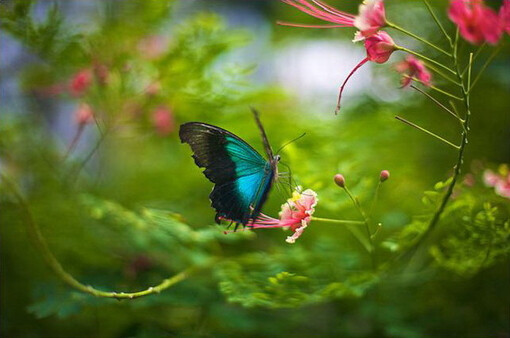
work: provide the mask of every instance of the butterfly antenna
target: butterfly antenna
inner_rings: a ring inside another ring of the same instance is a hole
[[[267,155],[270,161],[271,160],[272,160],[274,155],[266,134],[260,119],[258,111],[252,107],[250,107],[251,110],[253,114],[257,125],[261,133],[263,144]]]
[[[287,142],[282,146],[280,147],[276,153],[277,154],[279,154],[281,150],[282,150],[287,146],[292,143],[300,139],[306,135],[306,132],[297,137]]]

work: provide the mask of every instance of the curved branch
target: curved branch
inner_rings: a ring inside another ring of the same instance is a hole
[[[65,283],[71,287],[82,292],[98,297],[121,299],[132,299],[158,293],[180,282],[185,279],[199,267],[191,267],[173,276],[163,280],[161,283],[141,291],[128,293],[122,292],[110,292],[98,290],[93,287],[80,282],[65,270],[49,248],[47,243],[43,235],[30,210],[27,202],[15,184],[2,173],[0,173],[0,176],[6,186],[12,193],[17,201],[23,212],[24,222],[27,228],[27,231],[36,247],[42,255],[46,263],[55,274]]]

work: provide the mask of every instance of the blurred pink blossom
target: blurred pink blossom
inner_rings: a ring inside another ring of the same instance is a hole
[[[151,60],[157,59],[165,53],[168,48],[169,43],[168,39],[162,36],[155,35],[151,35],[142,39],[138,44],[138,49],[144,58]]]
[[[173,132],[175,128],[175,123],[173,113],[168,107],[162,106],[154,110],[152,117],[153,124],[156,130],[160,136],[165,136]]]
[[[148,95],[152,96],[155,95],[160,92],[161,88],[161,85],[159,81],[157,81],[150,83],[145,89],[145,93]]]
[[[93,78],[93,74],[89,68],[86,68],[79,71],[75,74],[73,76],[70,83],[69,89],[72,95],[76,96],[80,96],[88,89],[92,82]]]
[[[486,186],[490,187],[494,187],[496,194],[506,198],[510,199],[510,172],[506,165],[501,165],[499,171],[499,173],[495,173],[489,169],[485,170],[483,177],[484,182]]]
[[[451,0],[448,12],[449,18],[458,26],[461,36],[470,43],[478,45],[486,42],[490,44],[497,44],[502,34],[502,26],[498,14],[493,10],[485,5],[483,0]]]
[[[510,35],[510,0],[503,0],[503,4],[500,9],[499,13],[499,17],[502,28],[502,29],[506,31],[506,33]]]
[[[404,60],[396,64],[395,67],[396,71],[402,74],[401,84],[403,88],[410,85],[413,77],[417,78],[420,81],[427,86],[431,86],[431,74],[426,68],[423,62],[411,55],[408,55]]]
[[[75,123],[81,126],[92,122],[93,121],[94,113],[91,107],[86,103],[81,102],[83,103],[80,103],[77,109],[74,114],[74,117]]]

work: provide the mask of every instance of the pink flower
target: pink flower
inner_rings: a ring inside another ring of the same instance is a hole
[[[169,45],[169,41],[165,37],[156,35],[151,35],[142,39],[138,44],[138,49],[141,54],[145,58],[149,60],[154,60],[160,58],[167,50]]]
[[[175,127],[175,123],[172,111],[166,107],[162,106],[155,110],[152,116],[153,124],[157,131],[159,135],[164,136],[169,134],[174,131]]]
[[[499,169],[499,173],[495,173],[488,169],[484,171],[483,177],[485,185],[489,187],[494,187],[496,194],[506,198],[510,199],[510,172],[506,165],[501,165]]]
[[[93,121],[94,113],[91,107],[86,103],[80,103],[77,110],[76,110],[74,115],[75,123],[79,125],[80,126],[90,123]]]
[[[359,6],[359,14],[356,16],[339,10],[319,0],[280,0],[316,18],[333,23],[333,25],[311,25],[280,22],[277,24],[289,26],[311,28],[325,28],[348,27],[355,27],[359,29],[361,36],[366,37],[372,36],[380,30],[386,23],[385,12],[383,0],[366,0]]]
[[[388,33],[383,31],[379,31],[378,33],[367,38],[366,38],[364,42],[367,54],[368,56],[355,66],[344,81],[341,87],[338,99],[337,106],[335,113],[338,113],[341,107],[341,99],[344,88],[346,84],[352,75],[363,65],[368,61],[371,61],[377,63],[383,63],[387,61],[391,55],[396,49],[396,46],[393,40]]]
[[[483,0],[451,0],[448,12],[449,18],[458,26],[460,33],[464,39],[473,44],[481,45],[484,41],[490,44],[496,44],[499,40],[502,34],[502,26],[500,20],[500,18],[496,12],[484,4]]]
[[[416,78],[426,86],[430,86],[431,76],[430,72],[426,68],[423,62],[411,55],[408,55],[405,60],[398,63],[395,66],[396,71],[402,74],[401,83],[403,87],[409,86],[413,78]]]
[[[356,17],[354,22],[354,26],[360,30],[362,37],[369,37],[373,35],[378,32],[381,28],[385,26],[386,22],[385,11],[383,0],[365,0],[359,7],[359,13]]]
[[[95,63],[93,68],[95,77],[100,85],[104,85],[107,84],[109,76],[109,71],[108,67],[104,64],[100,63]]]
[[[396,49],[395,43],[388,33],[381,31],[376,34],[371,36],[365,40],[365,46],[367,53],[368,60],[377,63],[383,63],[387,61],[391,55]]]
[[[507,32],[507,34],[510,34],[510,0],[504,0],[499,12],[499,17],[501,25],[501,28]]]
[[[92,73],[90,69],[86,68],[81,70],[72,77],[70,85],[70,91],[72,95],[77,96],[81,96],[88,88],[91,84],[93,79],[93,77]]]
[[[253,221],[247,224],[248,227],[253,229],[270,228],[282,228],[286,230],[290,229],[293,231],[293,235],[287,237],[286,242],[292,244],[299,238],[310,223],[318,201],[317,195],[312,189],[308,189],[300,193],[297,191],[294,192],[292,198],[289,198],[286,203],[283,204],[279,213],[280,219],[273,218],[262,213]],[[222,219],[228,221],[230,220],[224,219]]]

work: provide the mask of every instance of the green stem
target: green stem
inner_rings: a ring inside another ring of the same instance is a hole
[[[445,106],[429,94],[417,87],[413,85],[409,86],[421,93],[428,98],[437,105],[452,116],[462,124],[462,121],[458,116]]]
[[[186,278],[198,268],[192,267],[164,280],[160,283],[154,286],[141,291],[128,293],[122,292],[107,292],[96,289],[91,286],[81,283],[65,270],[49,248],[45,239],[29,208],[28,204],[15,184],[3,174],[0,173],[0,176],[6,186],[14,196],[22,210],[25,223],[28,232],[34,244],[51,270],[55,273],[58,278],[71,287],[82,292],[98,297],[121,299],[132,299],[158,293],[180,282]]]
[[[389,27],[393,28],[407,35],[412,37],[417,40],[422,42],[442,53],[448,56],[452,55],[443,49],[420,37],[415,34],[410,32],[391,22],[387,21],[386,20],[386,25]]]
[[[473,53],[470,53],[468,68],[468,74],[467,85],[462,85],[462,90],[463,100],[466,112],[466,116],[463,127],[462,137],[457,159],[451,181],[443,198],[439,206],[430,221],[426,229],[415,244],[409,251],[405,252],[402,256],[412,255],[431,233],[437,225],[453,192],[455,186],[461,171],[461,167],[463,162],[464,154],[468,140],[469,125],[471,113],[470,108],[470,95],[469,90],[471,83],[471,73],[473,57]],[[453,54],[453,61],[457,69],[457,75],[460,82],[464,83],[458,64],[457,53],[456,55],[457,48],[454,47],[455,52]],[[457,37],[455,41],[459,41]]]
[[[432,59],[421,54],[404,47],[396,45],[395,44],[395,49],[403,51],[416,56],[420,58],[440,67],[455,75],[456,74],[453,70],[439,62]]]
[[[421,131],[429,135],[434,137],[439,140],[445,143],[458,150],[460,149],[460,147],[456,145],[436,134],[428,130],[409,121],[399,116],[395,116],[396,119],[404,123]]]
[[[366,223],[362,221],[350,220],[343,220],[333,219],[323,218],[312,216],[311,220],[313,221],[320,222],[325,222],[341,224],[364,224]]]
[[[375,254],[375,248],[373,243],[372,236],[369,225],[369,220],[359,202],[355,196],[354,196],[347,187],[348,186],[344,186],[343,188],[357,209],[364,221],[362,222],[365,224],[365,228],[367,236],[368,244],[368,250],[367,250],[370,255],[372,266],[374,270],[377,266]]]
[[[487,45],[488,44],[484,43],[478,48],[473,57],[473,62],[474,62],[484,49]],[[468,65],[466,65],[464,69],[461,73],[462,76],[464,76],[464,75],[468,69]]]
[[[431,85],[429,88],[437,92],[459,101],[460,101],[464,100],[462,98],[450,93],[439,88],[435,86]],[[419,82],[423,84],[419,79],[413,78],[413,80]]]
[[[498,48],[497,47],[483,65],[481,69],[478,73],[472,84],[468,89],[470,91],[476,84],[485,70],[492,61],[497,55],[499,53],[503,46],[503,44],[501,44]],[[469,68],[468,71],[470,70]]]
[[[448,81],[458,86],[460,86],[460,83],[459,83],[454,79],[444,73],[437,68],[432,64],[428,62],[425,62],[426,67],[428,68]]]
[[[435,14],[432,8],[428,2],[427,0],[423,0],[429,12],[440,29],[448,41],[451,47],[453,42],[451,38],[448,34],[443,26]]]

